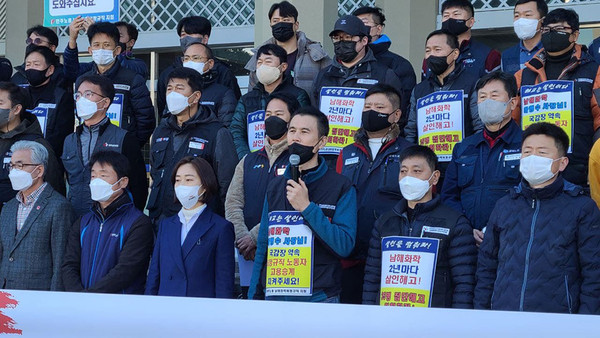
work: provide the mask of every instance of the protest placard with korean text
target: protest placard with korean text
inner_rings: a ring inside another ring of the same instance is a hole
[[[439,239],[414,237],[392,236],[382,238],[380,305],[385,306],[430,307],[431,297],[433,290]]]
[[[464,102],[463,100],[464,94],[462,90],[455,91],[441,91],[432,93],[417,100],[417,123],[418,143],[431,149],[435,152],[440,162],[449,162],[452,157],[452,152],[455,145],[463,140],[464,134]]]
[[[568,152],[572,153],[572,143],[574,112],[573,107],[574,89],[574,85],[572,81],[556,80],[551,80],[535,85],[525,85],[521,87],[521,125],[523,130],[534,123],[541,122],[546,122],[554,124],[563,129],[569,137],[570,142]]]
[[[268,246],[266,270],[266,296],[312,296],[313,252],[313,234],[309,227],[305,225],[302,215],[296,211],[274,211],[269,213]]]
[[[248,114],[247,119],[247,125],[248,145],[251,152],[259,150],[264,146],[265,132],[265,110],[259,110]]]
[[[88,17],[92,18],[96,22],[100,21],[115,22],[119,21],[120,10],[119,5],[119,0],[44,0],[44,26],[49,27],[66,26],[70,24],[77,16]]]
[[[326,146],[320,150],[320,154],[338,155],[341,149],[350,144],[354,143],[354,136],[361,125],[363,107],[365,96],[367,89],[361,88],[337,87],[322,87],[320,94],[320,110],[328,116],[330,130]]]

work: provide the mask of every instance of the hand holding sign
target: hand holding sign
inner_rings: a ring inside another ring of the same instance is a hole
[[[297,211],[302,212],[309,206],[310,202],[308,194],[308,190],[303,180],[299,178],[299,184],[292,180],[288,180],[286,189],[287,191],[287,198],[292,207]]]

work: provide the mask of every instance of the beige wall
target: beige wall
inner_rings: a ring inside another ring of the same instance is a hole
[[[25,43],[27,29],[32,26],[43,23],[43,16],[44,6],[42,0],[7,0],[7,23],[6,52],[6,57],[16,66],[22,64],[24,57],[26,44]]]

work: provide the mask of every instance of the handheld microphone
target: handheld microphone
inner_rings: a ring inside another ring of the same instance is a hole
[[[300,174],[299,169],[300,160],[300,156],[296,154],[292,154],[291,156],[290,154],[289,161],[291,166],[290,170],[291,172],[292,180],[293,180],[297,183],[299,182],[299,178]]]

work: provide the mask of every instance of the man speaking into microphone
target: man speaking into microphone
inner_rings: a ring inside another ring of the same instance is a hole
[[[297,182],[292,179],[293,164],[288,167],[283,175],[271,181],[268,186],[262,214],[252,278],[248,295],[250,299],[321,302],[338,303],[341,290],[341,268],[340,259],[348,256],[354,247],[356,232],[356,192],[347,178],[328,168],[323,158],[318,155],[319,150],[326,145],[329,126],[326,115],[310,105],[295,112],[290,121],[287,137],[291,162],[294,155],[299,157],[298,165],[299,175]]]

